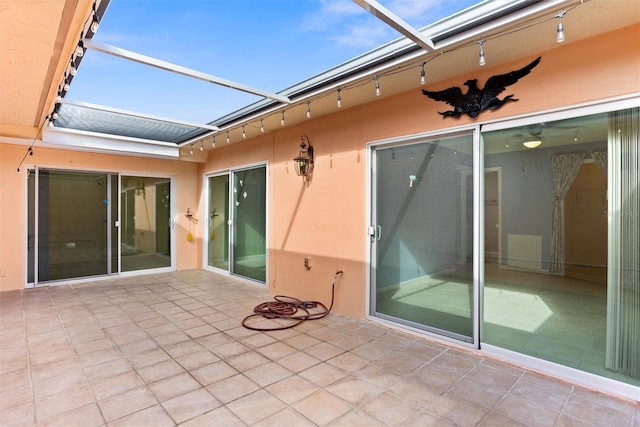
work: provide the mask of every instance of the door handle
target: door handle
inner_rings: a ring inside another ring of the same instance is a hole
[[[376,225],[376,239],[378,242],[381,238],[381,236],[382,230],[381,232],[381,227],[380,225]]]

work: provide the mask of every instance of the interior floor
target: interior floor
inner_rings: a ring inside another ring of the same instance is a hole
[[[490,262],[485,264],[485,276],[483,300],[483,318],[481,342],[621,381],[634,385],[640,385],[640,380],[605,369],[607,290],[605,284],[568,277],[501,268],[496,263]],[[472,329],[472,288],[469,280],[461,280],[459,275],[449,273],[422,278],[378,294],[377,312],[416,324],[424,324],[440,329],[470,336]]]

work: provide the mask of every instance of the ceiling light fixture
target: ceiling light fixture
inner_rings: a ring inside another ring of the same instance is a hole
[[[204,151],[203,139],[202,141],[201,139],[200,144],[200,150],[201,152]]]
[[[341,95],[341,88],[338,88],[337,91],[337,107],[340,108],[341,108],[342,104]]]
[[[190,147],[189,151],[190,155],[193,155],[194,153],[193,148],[193,144],[191,144]]]
[[[243,123],[242,128],[242,135],[243,139],[246,139],[246,135],[245,126]]]
[[[285,113],[283,109],[281,116],[281,126],[285,126]]]
[[[216,144],[216,137],[217,136],[213,135],[212,144],[212,148],[215,148]]]
[[[377,74],[375,77],[374,75],[375,86],[376,96],[380,96],[381,92],[379,83]]]
[[[307,104],[306,115],[307,119],[311,118],[311,115],[310,102],[307,102]]]
[[[263,122],[263,119],[260,119],[260,130],[262,134],[263,132],[264,134],[265,130]]]
[[[227,144],[230,143],[230,137],[229,130],[227,130],[226,133],[226,140]]]
[[[537,139],[534,140],[526,141],[522,143],[524,147],[531,149],[539,147],[542,143],[542,141]]]
[[[566,10],[561,12],[555,16],[559,21],[557,26],[557,30],[556,39],[557,43],[561,43],[565,41],[565,37],[564,28],[562,21],[562,19],[566,13],[567,12]]]
[[[420,79],[420,84],[422,85],[426,84],[425,83],[426,76],[425,69],[426,62],[423,62],[419,65],[421,66]]]
[[[479,54],[479,65],[482,66],[486,65],[486,61],[483,45],[485,41],[484,39],[481,39],[478,43],[480,47]]]

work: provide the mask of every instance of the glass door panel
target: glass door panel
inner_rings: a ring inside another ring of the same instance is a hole
[[[208,258],[207,262],[209,266],[226,270],[229,269],[229,220],[228,216],[229,210],[229,174],[214,176],[208,178],[208,211],[208,230],[209,234],[208,247]]]
[[[473,177],[472,134],[402,146],[373,148],[373,176],[372,209],[374,229],[372,240],[372,292],[371,309],[372,315],[468,342],[473,342],[475,304],[473,281]]]
[[[115,220],[117,216],[117,203],[111,203],[117,193],[117,176],[111,174],[45,170],[32,170],[29,177],[29,217],[28,228],[29,266],[28,279],[34,283],[108,274],[117,271],[117,253],[114,249],[112,236],[115,236]]]
[[[127,271],[171,267],[170,222],[170,181],[166,178],[145,177],[137,176],[121,176],[121,240],[120,244],[121,256],[121,271]]]
[[[232,208],[233,214],[232,272],[261,282],[266,282],[266,166],[252,168],[233,172],[233,204]]]

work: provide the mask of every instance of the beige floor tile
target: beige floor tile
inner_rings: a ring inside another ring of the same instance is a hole
[[[264,333],[259,333],[243,338],[240,341],[245,345],[249,347],[254,349],[268,345],[276,342],[276,339]]]
[[[296,373],[302,371],[311,367],[319,363],[319,360],[301,351],[296,352],[291,354],[283,357],[277,360],[277,363],[281,365],[290,371]]]
[[[338,381],[348,375],[343,370],[326,363],[321,363],[299,373],[299,375],[308,380],[321,387],[325,387]]]
[[[319,387],[306,379],[296,375],[294,375],[272,384],[265,388],[268,392],[280,399],[288,404],[291,404],[302,399],[315,392],[319,389]]]
[[[256,392],[227,404],[227,408],[231,411],[244,422],[248,424],[252,424],[273,414],[285,408],[286,405],[281,401],[264,390],[258,390]]]
[[[276,360],[293,353],[297,351],[295,348],[288,345],[283,342],[276,342],[256,349],[259,353],[272,360]]]
[[[466,377],[453,385],[450,389],[446,391],[445,395],[462,401],[466,401],[475,403],[485,408],[490,409],[494,407],[504,396],[507,390],[501,389],[497,389],[488,385],[481,384]]]
[[[384,390],[368,382],[359,379],[352,375],[341,380],[327,387],[326,390],[353,405],[369,400],[383,392]]]
[[[361,409],[370,415],[388,425],[402,425],[418,414],[422,408],[414,405],[408,401],[400,398],[389,392],[385,392],[362,404]],[[460,424],[463,425],[474,425],[472,424]]]
[[[417,406],[423,407],[442,395],[441,392],[438,390],[431,387],[420,380],[413,377],[405,377],[387,389],[389,391],[402,398],[412,403]]]
[[[424,411],[406,422],[402,427],[423,427],[427,426],[432,427],[453,427],[457,425],[452,422],[439,417],[426,411]],[[504,418],[496,418],[497,424],[488,424],[484,427],[519,427],[519,424],[515,423],[515,421]],[[501,423],[502,421],[506,421],[506,423]]]
[[[354,354],[350,352],[346,352],[339,355],[328,360],[327,359],[327,363],[334,366],[346,371],[357,371],[363,368],[368,365],[370,361],[364,358]]]
[[[92,352],[79,355],[79,361],[85,368],[89,368],[93,366],[102,364],[104,363],[122,358],[122,355],[118,349],[112,346],[100,349]]]
[[[224,407],[220,407],[198,416],[179,425],[182,427],[209,427],[213,426],[236,427],[243,427],[247,425],[234,415],[231,411]]]
[[[208,412],[220,406],[220,403],[205,389],[198,389],[174,398],[164,402],[162,404],[165,409],[177,424]]]
[[[171,359],[152,365],[141,368],[137,370],[139,376],[148,384],[185,372],[185,371],[175,360]]]
[[[356,372],[355,375],[359,378],[375,385],[381,388],[387,388],[401,380],[402,376],[391,370],[385,366],[373,363]]]
[[[88,405],[84,406],[61,413],[42,420],[38,420],[38,426],[46,427],[67,426],[74,426],[91,427],[104,425],[104,420],[96,404],[93,403]]]
[[[352,406],[335,396],[323,390],[320,390],[292,405],[292,407],[317,425],[325,425],[350,411]]]
[[[128,360],[135,369],[137,369],[159,363],[170,359],[170,356],[161,349],[157,348],[146,352],[138,353],[128,356]]]
[[[512,419],[520,423],[533,427],[552,426],[558,417],[559,413],[553,409],[540,405],[534,401],[527,398],[526,396],[510,393],[496,406],[492,412],[493,415],[497,415]]]
[[[8,408],[0,411],[0,419],[3,425],[21,427],[35,425],[35,408],[33,402],[29,402],[24,404]]]
[[[64,375],[47,379],[42,381],[36,382],[33,385],[36,399],[42,399],[48,396],[87,385],[87,379],[82,371],[75,371]]]
[[[159,348],[159,347],[155,340],[151,339],[146,333],[142,332],[142,333],[138,340],[133,341],[123,345],[119,345],[119,349],[126,357],[146,352]]]
[[[0,393],[0,410],[2,410],[27,403],[33,401],[33,394],[32,389],[30,384],[22,384],[12,388],[8,389]]]
[[[623,405],[609,399],[605,399],[598,395],[585,393],[584,395],[577,395],[573,394],[565,405],[562,411],[563,415],[569,416],[586,423],[591,423],[597,425],[631,425],[633,410],[627,405]]]
[[[192,376],[185,372],[171,377],[166,378],[154,383],[150,384],[149,387],[155,395],[159,402],[163,402],[170,399],[201,387],[200,385]]]
[[[237,356],[231,358],[226,361],[237,370],[242,372],[250,369],[270,361],[268,359],[259,353],[253,351],[249,351],[244,353]]]
[[[289,427],[293,426],[298,427],[313,427],[317,425],[304,417],[296,411],[289,408],[286,408],[259,421],[252,425],[252,427]]]
[[[261,387],[243,375],[239,374],[234,376],[218,381],[208,386],[207,389],[217,400],[225,404],[237,399],[245,396],[259,389]]]
[[[333,358],[345,352],[344,350],[331,344],[324,342],[320,342],[320,343],[306,348],[305,352],[320,360],[325,361]]]
[[[141,387],[108,398],[98,403],[101,410],[106,421],[110,422],[134,413],[152,406],[158,403],[153,394],[147,387]]]
[[[261,386],[265,387],[273,383],[281,380],[292,375],[292,372],[280,365],[274,362],[269,362],[243,372],[246,376]]]
[[[387,425],[385,424],[359,409],[352,409],[344,415],[326,425],[332,427],[383,427]],[[423,424],[419,427],[427,426],[431,426],[431,424]]]
[[[114,375],[129,371],[132,367],[130,363],[123,357],[104,363],[85,368],[85,373],[89,381],[91,382]]]
[[[198,338],[213,334],[218,332],[218,330],[211,326],[207,324],[203,324],[198,326],[184,330],[184,332],[192,338]]]
[[[203,366],[189,372],[202,386],[207,386],[215,382],[238,374],[239,372],[223,361],[219,361],[208,365]]]
[[[175,359],[181,366],[188,370],[192,370],[198,368],[202,366],[207,365],[220,360],[220,358],[215,355],[207,350],[202,350],[197,352],[181,356]]]
[[[154,339],[161,347],[166,348],[178,343],[183,343],[192,339],[188,335],[181,331],[176,331],[162,335],[156,336],[155,335]]]
[[[129,371],[97,380],[91,383],[91,386],[97,399],[102,400],[108,397],[136,388],[143,386],[143,382],[135,371],[131,370]]]
[[[63,391],[36,401],[36,415],[38,421],[75,409],[94,403],[94,399],[93,394],[89,386],[86,385],[69,391]]]
[[[214,353],[219,357],[226,359],[246,352],[250,350],[249,348],[238,342],[231,342],[224,344],[220,345],[210,350]]]
[[[28,369],[22,369],[6,374],[0,376],[0,392],[13,388],[21,386],[28,387],[31,385],[31,380]]]

